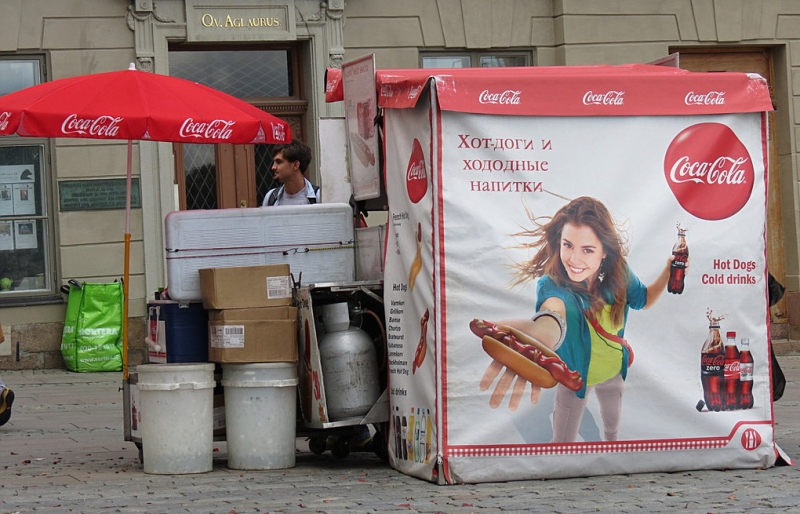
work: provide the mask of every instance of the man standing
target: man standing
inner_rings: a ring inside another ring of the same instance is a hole
[[[294,141],[289,144],[278,146],[274,153],[272,169],[275,179],[281,183],[280,187],[271,189],[265,196],[261,206],[286,205],[304,205],[317,203],[321,202],[319,187],[312,185],[310,181],[305,178],[305,173],[311,160],[311,149],[303,143],[298,141]]]
[[[11,414],[11,409],[15,396],[13,391],[6,387],[0,378],[0,427],[9,421]],[[1,323],[0,326],[0,344],[5,340]]]

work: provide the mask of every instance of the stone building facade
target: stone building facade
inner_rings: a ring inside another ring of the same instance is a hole
[[[754,71],[767,77],[776,109],[770,116],[770,196],[767,235],[769,268],[787,287],[787,298],[772,310],[773,336],[788,349],[800,336],[800,195],[798,190],[800,89],[800,3],[777,0],[408,0],[205,0],[6,0],[0,4],[0,74],[13,79],[0,80],[1,94],[35,83],[77,75],[126,69],[131,61],[140,69],[165,74],[181,73],[224,86],[226,81],[214,76],[223,68],[237,83],[231,87],[258,106],[290,121],[293,131],[318,151],[320,119],[342,117],[342,105],[325,103],[324,70],[372,53],[378,68],[500,65],[551,66],[658,62],[698,71]],[[0,239],[4,225],[18,231],[29,221],[36,235],[5,251],[0,241],[0,273],[9,275],[12,287],[0,291],[0,317],[7,341],[0,345],[0,369],[63,368],[59,347],[66,303],[59,289],[67,280],[108,281],[122,276],[124,210],[96,204],[86,209],[70,207],[69,196],[88,184],[111,189],[111,180],[125,177],[125,142],[57,139],[27,140],[12,136],[0,140],[0,188],[3,184],[2,165],[12,169],[21,152],[38,163],[32,191],[37,200],[31,210],[0,211]],[[165,143],[142,142],[134,144],[134,171],[141,200],[133,214],[130,292],[130,364],[144,360],[144,321],[147,299],[166,282],[163,220],[168,212],[191,205],[186,178],[188,150]],[[210,149],[217,171],[216,208],[257,206],[263,194],[252,181],[240,191],[237,180],[259,172],[258,150]],[[276,89],[247,94],[247,84],[266,82],[278,76]],[[311,177],[325,188],[324,165],[311,169]],[[17,176],[8,180],[7,191],[18,194]]]

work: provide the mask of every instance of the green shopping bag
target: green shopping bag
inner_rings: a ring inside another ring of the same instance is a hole
[[[71,279],[68,286],[62,287],[62,292],[68,295],[64,329],[62,335],[61,350],[67,370],[78,372],[116,371],[122,370],[122,327],[123,291],[121,282],[105,283],[80,283]]]

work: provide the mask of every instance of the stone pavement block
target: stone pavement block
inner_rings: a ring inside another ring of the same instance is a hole
[[[66,431],[62,435],[50,433],[45,434],[38,434],[35,432],[29,432],[21,434],[8,435],[0,429],[0,436],[3,442],[3,451],[7,450],[12,451],[19,455],[25,453],[39,457],[49,455],[53,452],[70,448],[75,446],[75,442]],[[0,453],[0,464],[4,463],[2,457],[4,453]],[[10,446],[13,441],[14,445]]]
[[[81,446],[91,449],[92,447],[100,449],[101,448],[105,451],[109,451],[109,447],[117,449],[120,446],[119,441],[119,431],[113,431],[108,427],[104,427],[99,429],[89,429],[79,433],[71,435],[72,439]],[[84,428],[76,424],[75,427],[78,429]]]
[[[51,488],[55,486],[64,486],[75,485],[81,482],[77,479],[68,475],[60,475],[56,477],[49,477],[45,471],[38,476],[20,475],[10,472],[4,472],[3,477],[3,488],[15,489],[31,487]]]

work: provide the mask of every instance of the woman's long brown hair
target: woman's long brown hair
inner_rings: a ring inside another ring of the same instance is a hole
[[[573,200],[558,210],[547,223],[542,223],[529,212],[529,217],[536,227],[513,235],[518,237],[533,238],[532,242],[520,244],[520,248],[536,248],[537,252],[531,260],[518,264],[517,278],[514,284],[520,284],[545,275],[549,276],[560,286],[571,290],[587,298],[589,302],[591,314],[596,316],[612,298],[611,318],[616,325],[623,324],[629,275],[625,257],[627,253],[627,242],[622,233],[618,231],[613,219],[607,208],[597,199],[584,196]],[[593,279],[592,283],[571,281],[560,259],[561,236],[563,227],[568,223],[577,226],[586,226],[591,228],[600,241],[606,256],[599,270],[604,274],[603,281]]]

